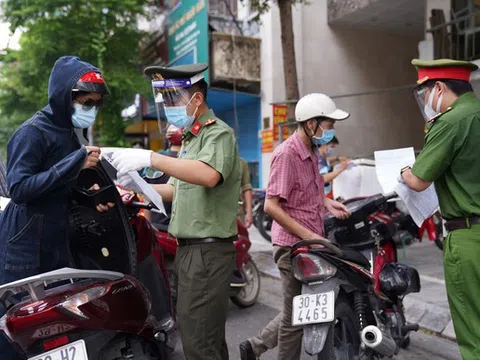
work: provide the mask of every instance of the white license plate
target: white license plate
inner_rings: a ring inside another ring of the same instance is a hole
[[[84,340],[80,340],[50,351],[30,358],[27,360],[88,360],[86,348]]]
[[[309,324],[331,322],[334,320],[335,316],[334,312],[335,306],[335,295],[334,291],[326,292],[326,293],[306,295],[299,295],[294,297],[292,307],[292,326],[300,326]]]

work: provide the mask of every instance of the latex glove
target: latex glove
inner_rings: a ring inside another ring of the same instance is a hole
[[[153,152],[151,150],[137,149],[124,149],[126,150],[115,151],[112,157],[113,164],[117,171],[119,176],[126,174],[130,171],[140,170],[146,167],[151,167],[151,157]]]
[[[136,193],[141,193],[140,189],[138,186],[131,178],[128,174],[122,174],[124,175],[117,176],[117,181],[122,187],[123,188],[127,190],[130,190]]]

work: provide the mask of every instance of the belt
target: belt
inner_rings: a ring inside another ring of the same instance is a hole
[[[178,247],[179,246],[186,246],[203,244],[224,243],[233,242],[237,240],[239,236],[235,235],[227,238],[218,238],[214,237],[202,238],[177,238]]]
[[[480,217],[478,216],[474,216],[470,217],[462,218],[457,218],[451,219],[446,221],[445,227],[447,231],[451,231],[471,228],[471,225],[478,224],[480,224]]]

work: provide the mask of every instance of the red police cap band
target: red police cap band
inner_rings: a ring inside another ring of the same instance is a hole
[[[456,80],[469,81],[472,70],[470,69],[459,67],[444,67],[446,68],[438,67],[432,68],[422,68],[418,70],[418,80],[421,80],[425,78],[432,79],[449,79]]]

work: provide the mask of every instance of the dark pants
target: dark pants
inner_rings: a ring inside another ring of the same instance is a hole
[[[228,360],[228,349],[225,339],[225,329],[229,297],[229,290],[232,273],[235,263],[235,250],[232,242],[184,246],[178,248],[175,260],[175,268],[178,278],[178,291],[177,310],[178,320],[183,347],[186,360]]]

